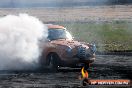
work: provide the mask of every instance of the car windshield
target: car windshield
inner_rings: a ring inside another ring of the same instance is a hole
[[[61,39],[70,39],[71,41],[72,37],[70,33],[64,29],[48,29],[48,39],[52,40]]]

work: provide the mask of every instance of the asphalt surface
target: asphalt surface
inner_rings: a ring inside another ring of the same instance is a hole
[[[59,72],[54,73],[47,70],[49,69],[31,71],[0,71],[0,88],[31,88],[35,87],[40,88],[82,88],[81,84],[81,80],[79,79],[81,74],[80,71],[82,69],[78,68],[74,68],[76,69],[70,68],[61,68],[60,67]],[[132,79],[132,56],[125,56],[107,55],[98,55],[96,61],[93,63],[88,71],[89,73],[89,78],[94,79]],[[96,87],[91,87],[94,88]],[[122,88],[124,87],[119,87]],[[108,88],[110,88],[109,86]],[[124,88],[126,88],[125,86]]]

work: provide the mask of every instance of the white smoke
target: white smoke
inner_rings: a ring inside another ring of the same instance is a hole
[[[10,15],[3,17],[0,18],[0,70],[20,70],[29,69],[37,66],[39,60],[38,59],[41,53],[41,51],[39,48],[39,40],[43,38],[44,39],[46,39],[48,35],[48,32],[46,26],[38,19],[32,16],[30,16],[26,14],[19,14],[18,16],[12,15]]]

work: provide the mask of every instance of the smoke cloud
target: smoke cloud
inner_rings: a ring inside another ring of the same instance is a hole
[[[30,16],[27,14],[19,14],[18,16],[12,15],[10,15],[3,17],[0,18],[0,70],[22,70],[34,68],[38,66],[38,59],[41,54],[41,51],[39,47],[39,40],[43,38],[44,39],[46,39],[48,35],[48,32],[46,26],[38,19],[32,16]]]

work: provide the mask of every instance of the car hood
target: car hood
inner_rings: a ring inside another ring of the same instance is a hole
[[[57,39],[59,40],[54,40],[50,42],[53,44],[61,45],[66,46],[71,46],[69,47],[73,48],[77,47],[81,45],[83,47],[90,48],[88,46],[83,43],[73,40],[63,39]]]

